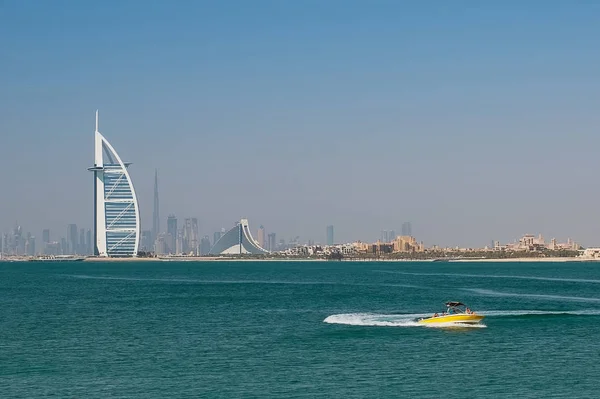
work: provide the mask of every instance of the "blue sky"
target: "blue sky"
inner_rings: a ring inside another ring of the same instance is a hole
[[[455,1],[222,1],[218,2],[114,1],[0,1],[0,107],[1,229],[8,230],[16,221],[38,236],[44,227],[52,228],[54,240],[65,235],[68,222],[91,228],[92,179],[86,169],[93,160],[94,110],[100,109],[100,129],[125,160],[132,161],[131,174],[140,198],[144,227],[151,228],[153,168],[159,168],[163,227],[168,213],[199,218],[203,235],[245,217],[286,239],[294,236],[323,242],[328,223],[336,227],[336,241],[377,240],[381,230],[400,229],[402,221],[411,220],[415,236],[427,244],[482,246],[494,239],[509,241],[527,232],[565,240],[568,236],[587,245],[600,245],[599,187],[597,181],[600,115],[600,56],[596,50],[600,29],[600,4],[590,1],[511,1],[495,2]]]

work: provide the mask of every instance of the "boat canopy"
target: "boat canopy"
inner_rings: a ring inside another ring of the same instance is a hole
[[[467,306],[466,305],[460,302],[452,301],[450,301],[445,303],[447,307],[465,306]]]

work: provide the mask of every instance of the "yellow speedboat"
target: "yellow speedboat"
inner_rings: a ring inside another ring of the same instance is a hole
[[[431,317],[418,320],[418,323],[423,324],[455,323],[471,324],[475,324],[482,320],[485,316],[477,314],[469,309],[466,305],[460,302],[446,302],[447,311],[440,314],[436,313]]]

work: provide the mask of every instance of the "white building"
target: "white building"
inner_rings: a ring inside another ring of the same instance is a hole
[[[137,256],[140,242],[140,218],[137,197],[127,168],[131,163],[124,163],[112,146],[98,130],[98,111],[96,111],[95,156],[94,166],[88,169],[94,173],[94,255],[104,257],[126,257]]]

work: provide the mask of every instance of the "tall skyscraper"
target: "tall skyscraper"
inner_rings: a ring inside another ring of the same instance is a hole
[[[62,255],[64,255],[68,254],[68,249],[67,240],[63,237],[62,236],[60,243],[60,251]]]
[[[199,253],[199,244],[200,246],[199,237],[199,230],[198,219],[196,218],[192,218],[191,221],[191,227],[190,244],[189,242],[190,249],[193,253],[194,255],[198,255]]]
[[[88,169],[94,173],[94,254],[103,257],[120,257],[137,256],[141,234],[141,229],[138,200],[127,168],[131,165],[123,162],[112,146],[98,130],[98,111],[96,111],[95,148],[94,166]]]
[[[267,236],[268,243],[268,247],[267,250],[273,252],[277,250],[276,235],[275,233],[269,233]]]
[[[263,225],[260,225],[259,229],[258,230],[257,238],[258,244],[262,247],[260,248],[265,248],[265,229]]]
[[[70,224],[68,225],[67,234],[67,254],[76,254],[78,251],[78,232],[77,225],[75,224]]]
[[[82,255],[86,254],[85,239],[85,229],[81,228],[79,232],[78,250],[77,253]]]
[[[412,236],[412,231],[411,222],[404,222],[402,225],[402,235],[405,236]]]
[[[155,169],[154,190],[154,204],[153,215],[152,238],[152,242],[154,242],[158,236],[160,232],[160,228],[159,205],[159,201],[158,184],[157,169]]]
[[[183,232],[182,249],[182,253],[197,255],[198,253],[199,240],[198,239],[198,218],[184,218]]]
[[[187,250],[185,249],[184,248],[184,229],[182,228],[177,231],[175,247],[175,249],[174,253],[177,254],[182,254]]]
[[[213,245],[220,239],[223,233],[220,231],[216,231],[218,232],[214,232],[213,237]]]
[[[154,242],[152,239],[152,231],[148,230],[143,230],[142,233],[142,237],[141,241],[140,250],[147,252],[152,252],[153,250]]]
[[[333,225],[329,225],[328,227],[327,225],[326,232],[327,239],[326,241],[327,245],[333,245],[334,243],[334,227]]]
[[[167,217],[167,239],[166,246],[168,247],[166,252],[174,254],[176,253],[177,231],[178,233],[177,224],[177,218],[172,214]]]
[[[389,239],[389,235],[387,230],[383,230],[382,232],[381,230],[381,234],[380,241],[383,243],[387,243]]]
[[[92,239],[92,233],[90,229],[88,229],[86,235],[86,254],[91,255],[93,254]]]
[[[207,255],[210,253],[211,245],[210,240],[208,235],[206,235],[201,239],[200,244],[200,255]]]
[[[28,232],[26,236],[25,247],[25,251],[24,253],[29,256],[33,256],[36,254],[35,245],[35,237],[31,235],[32,234]]]
[[[46,244],[50,242],[50,230],[48,229],[44,229],[42,233],[42,239],[44,244]]]

